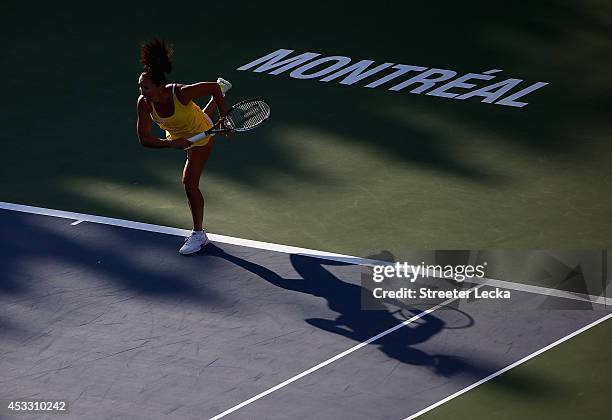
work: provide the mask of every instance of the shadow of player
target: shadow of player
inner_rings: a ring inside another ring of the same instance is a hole
[[[277,287],[324,298],[329,308],[338,314],[335,319],[317,318],[304,319],[308,324],[326,331],[348,338],[357,342],[364,342],[388,330],[398,326],[402,321],[394,316],[388,307],[379,302],[374,309],[363,310],[361,306],[361,295],[370,292],[360,286],[342,281],[323,266],[345,266],[349,263],[333,261],[292,254],[290,260],[294,268],[302,278],[284,278],[267,268],[235,256],[210,243],[206,250],[206,254],[222,258],[253,273]],[[423,343],[441,331],[445,325],[444,321],[430,314],[424,314],[421,310],[408,308],[398,301],[396,306],[415,315],[421,315],[418,320],[381,337],[370,343],[376,346],[386,355],[403,363],[428,367],[438,375],[449,376],[462,371],[471,370],[461,358],[447,355],[433,355],[413,346]]]

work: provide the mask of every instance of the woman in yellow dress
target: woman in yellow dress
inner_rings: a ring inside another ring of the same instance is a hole
[[[172,148],[186,150],[187,156],[182,178],[193,220],[193,230],[179,251],[182,255],[196,252],[209,242],[203,227],[204,200],[199,187],[199,180],[206,162],[211,152],[214,140],[213,136],[206,137],[192,144],[186,138],[204,132],[213,126],[212,117],[217,109],[222,116],[226,111],[223,95],[231,88],[231,84],[220,77],[216,82],[200,82],[192,84],[169,84],[166,77],[172,70],[171,60],[172,48],[165,41],[155,39],[142,45],[140,60],[144,67],[138,81],[140,93],[137,103],[137,135],[142,146],[153,148]],[[154,137],[151,133],[152,121],[167,133],[165,139]],[[213,96],[203,110],[192,100],[196,98],[207,98]]]

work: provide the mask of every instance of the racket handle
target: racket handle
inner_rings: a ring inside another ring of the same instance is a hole
[[[187,139],[189,142],[194,143],[210,135],[210,130],[205,132],[204,132],[193,136]]]
[[[213,134],[220,133],[224,133],[232,130],[224,129],[219,129],[211,128],[205,132],[195,135],[187,139],[189,142],[194,143],[204,138]]]

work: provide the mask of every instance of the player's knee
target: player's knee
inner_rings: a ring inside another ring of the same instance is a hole
[[[184,187],[187,192],[194,192],[198,190],[199,188],[199,183],[197,179],[193,179],[193,177],[185,176],[183,176],[182,181]]]

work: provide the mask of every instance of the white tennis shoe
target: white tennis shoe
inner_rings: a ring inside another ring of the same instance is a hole
[[[220,85],[220,86],[223,96],[225,96],[226,92],[230,90],[232,88],[232,84],[228,81],[220,77],[215,81]]]
[[[192,231],[191,235],[185,239],[185,242],[181,248],[180,247],[179,253],[183,255],[188,255],[199,251],[203,247],[209,243],[209,239],[204,231]]]

